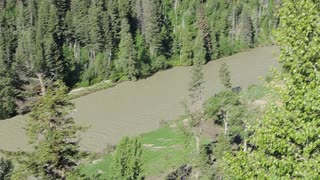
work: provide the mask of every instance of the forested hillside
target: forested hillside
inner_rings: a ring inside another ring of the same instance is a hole
[[[271,32],[278,24],[276,7],[280,4],[280,0],[248,0],[244,1],[232,0],[213,0],[207,1],[197,0],[59,0],[2,0],[0,6],[0,120],[29,110],[31,103],[36,101],[38,96],[45,94],[47,86],[60,78],[70,88],[80,86],[87,86],[106,79],[119,80],[134,80],[146,77],[157,71],[176,65],[192,65],[194,59],[204,62],[230,55],[255,46],[273,43]]]

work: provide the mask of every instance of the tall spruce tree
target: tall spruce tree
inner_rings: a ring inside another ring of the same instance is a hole
[[[115,155],[113,159],[111,178],[113,180],[136,180],[140,178],[142,174],[142,148],[141,143],[137,138],[133,138],[131,139],[127,137],[124,137],[118,145],[116,149]]]
[[[245,48],[249,48],[253,47],[254,43],[254,31],[253,24],[251,18],[249,14],[249,7],[245,6],[242,11],[241,16],[241,41],[243,45],[241,45]]]
[[[179,54],[180,62],[181,64],[188,65],[192,65],[194,53],[194,46],[192,42],[194,42],[194,38],[190,28],[191,25],[186,25],[183,29],[181,33],[181,46]]]
[[[211,56],[213,52],[213,46],[211,40],[211,34],[210,30],[205,14],[205,10],[203,6],[203,4],[200,4],[197,10],[197,23],[200,35],[203,39],[204,46],[206,50],[206,60],[211,60]]]
[[[130,32],[130,26],[127,19],[125,18],[124,18],[121,23],[121,30],[120,34],[121,40],[119,45],[119,49],[118,58],[116,62],[115,61],[117,70],[126,76],[131,80],[135,80],[137,76],[138,71],[137,68],[137,54],[132,36]]]
[[[73,172],[80,158],[80,154],[78,142],[79,142],[78,132],[84,128],[78,126],[70,115],[71,111],[74,109],[74,105],[68,100],[67,87],[60,81],[58,81],[49,87],[45,95],[40,99],[32,110],[27,121],[26,129],[29,141],[34,148],[34,151],[26,153],[27,155],[20,158],[18,160],[20,164],[15,172],[15,178],[22,178],[27,176],[25,175],[32,175],[39,178],[50,179],[66,179],[67,174]]]
[[[230,89],[232,88],[231,77],[228,65],[225,63],[223,63],[220,68],[219,71],[219,77],[221,82],[224,86],[226,89]]]
[[[8,30],[8,25],[6,21],[7,21],[5,14],[5,10],[4,10],[0,12],[0,78],[0,119],[4,119],[10,117],[16,113],[15,94],[15,89],[13,85],[14,85],[13,76],[12,77],[13,72],[11,68],[11,58],[12,60],[10,49],[10,33]]]
[[[38,78],[41,89],[41,94],[44,95],[46,90],[47,83],[48,83],[47,79],[58,78],[62,78],[63,68],[63,61],[59,47],[56,41],[56,37],[58,34],[58,13],[57,9],[52,2],[53,1],[45,0],[40,2],[39,6],[38,19],[36,27],[36,36],[35,41],[36,47],[36,55],[34,60],[32,69],[34,73]]]
[[[158,71],[156,70],[164,69],[166,66],[166,59],[163,55],[163,43],[165,35],[163,30],[162,32],[163,22],[162,23],[161,5],[161,1],[155,0],[141,0],[141,4],[139,4],[138,9],[139,7],[138,12],[141,11],[141,18],[139,23],[140,23],[142,35],[144,36],[146,44],[147,43],[148,44],[150,56],[152,60],[151,64],[153,71]]]
[[[194,64],[192,68],[192,75],[191,80],[189,84],[189,90],[190,94],[189,95],[191,102],[190,114],[192,130],[196,140],[196,151],[198,155],[200,152],[200,136],[202,131],[201,128],[201,124],[203,120],[203,116],[204,112],[203,107],[203,100],[204,96],[203,92],[204,86],[203,63],[203,60],[200,58],[196,58],[199,56],[195,56],[194,63],[193,61]],[[202,59],[203,58],[205,58],[205,53],[204,51]]]
[[[16,97],[15,89],[13,85],[13,82],[12,77],[8,71],[9,71],[3,63],[1,63],[1,58],[0,60],[0,78],[1,76],[0,83],[0,120],[3,119],[8,118],[16,114],[16,100],[15,95]],[[1,55],[1,50],[0,53]]]
[[[204,42],[200,32],[198,32],[198,35],[195,40],[195,45],[194,49],[196,49],[196,51],[194,53],[194,57],[193,62],[194,64],[201,63],[202,65],[206,63],[206,59],[207,53],[206,51]]]

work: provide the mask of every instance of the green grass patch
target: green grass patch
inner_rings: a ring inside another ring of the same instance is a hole
[[[182,131],[178,128],[168,127],[170,126],[166,126],[157,130],[140,136],[140,139],[143,145],[143,162],[144,160],[143,169],[143,175],[147,177],[157,175],[166,174],[171,171],[177,168],[182,164],[190,162],[191,154],[191,148],[186,148],[184,143],[186,142],[188,137],[184,135]],[[111,171],[112,158],[112,154],[108,154],[101,160],[81,167],[81,173],[88,177],[94,178],[100,171],[101,175],[99,179],[108,179]]]
[[[267,95],[271,93],[271,90],[268,88],[262,85],[258,85],[254,84],[256,85],[251,85],[247,90],[242,92],[242,94],[241,94],[243,98],[249,101],[258,100],[256,99],[261,99]]]

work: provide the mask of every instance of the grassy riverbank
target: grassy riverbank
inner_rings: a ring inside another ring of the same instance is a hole
[[[196,161],[195,150],[195,141],[192,135],[185,133],[183,126],[187,120],[185,116],[178,120],[172,121],[156,130],[139,136],[143,147],[143,175],[148,179],[164,179],[166,175],[175,170],[183,164],[192,164]],[[261,85],[252,85],[246,90],[240,93],[241,100],[246,107],[246,114],[248,119],[253,122],[260,118],[264,111],[264,109],[269,101],[276,98],[276,92],[274,92],[270,89]],[[102,179],[108,179],[111,171],[112,159],[113,153],[108,153],[100,158],[97,158],[80,167],[81,174],[86,177]],[[221,126],[214,124],[209,118],[203,128],[204,131],[202,135],[202,144],[207,144],[211,142],[215,139],[216,135],[222,132]]]
[[[177,126],[173,125],[169,126],[167,125],[157,130],[140,136],[143,147],[143,162],[144,160],[143,169],[144,175],[148,177],[157,177],[159,178],[165,174],[167,174],[177,168],[182,164],[190,162],[190,160],[192,153],[192,148],[186,146],[186,142],[190,141],[190,137],[185,135]],[[108,179],[111,171],[112,153],[111,153],[99,160],[96,160],[92,163],[81,168],[82,173],[89,177],[93,177],[100,173],[100,179]]]

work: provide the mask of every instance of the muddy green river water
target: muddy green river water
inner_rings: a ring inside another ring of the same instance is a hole
[[[184,111],[181,103],[184,98],[188,97],[188,85],[191,74],[191,67],[176,67],[169,70],[159,72],[149,78],[135,82],[124,82],[112,88],[104,90],[84,96],[74,100],[76,106],[76,110],[73,115],[78,123],[90,126],[87,132],[83,133],[81,137],[81,149],[97,152],[101,151],[105,148],[107,144],[116,144],[123,136],[130,135],[135,135],[151,131],[158,128],[161,120],[170,120],[178,118]],[[209,62],[204,66],[205,82],[205,96],[207,97],[223,89],[218,76],[219,67],[225,62],[229,65],[231,73],[233,85],[245,88],[252,84],[259,82],[259,77],[264,76],[268,71],[271,66],[278,66],[276,56],[280,52],[276,46],[258,48],[232,56]],[[29,149],[23,128],[24,124],[24,116],[18,116],[8,120],[0,121],[0,149],[8,150]]]

